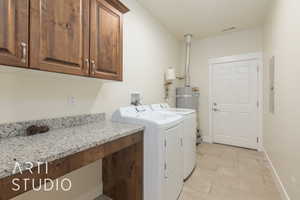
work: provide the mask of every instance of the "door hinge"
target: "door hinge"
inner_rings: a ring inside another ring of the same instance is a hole
[[[259,143],[259,137],[257,137],[257,143]]]
[[[257,72],[259,72],[259,66],[257,66]]]
[[[260,104],[258,100],[257,102],[257,106],[259,109]]]
[[[167,170],[167,165],[168,164],[164,163],[164,170]]]
[[[164,146],[167,147],[167,142],[168,141],[164,140]]]

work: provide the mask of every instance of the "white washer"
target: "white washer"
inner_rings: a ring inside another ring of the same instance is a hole
[[[144,200],[177,200],[183,188],[183,147],[181,133],[183,130],[183,117],[175,114],[165,113],[153,112],[150,106],[139,106],[137,107],[131,106],[129,107],[124,107],[119,109],[113,114],[112,119],[114,121],[129,123],[140,124],[145,126],[144,137]]]
[[[183,133],[184,159],[184,179],[186,180],[192,173],[196,165],[196,147],[197,133],[196,135],[197,129],[197,122],[196,111],[191,109],[184,109],[172,108],[167,104],[154,104],[150,107],[155,111],[157,111],[165,113],[175,113],[184,117],[184,129]]]

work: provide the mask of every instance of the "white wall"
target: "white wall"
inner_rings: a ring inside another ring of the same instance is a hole
[[[257,52],[262,52],[262,31],[260,27],[255,29],[247,30],[220,35],[199,40],[194,40],[192,44],[191,61],[191,85],[194,86],[199,87],[200,91],[200,103],[199,107],[200,113],[200,126],[201,132],[205,139],[209,139],[207,137],[209,134],[209,104],[208,100],[209,96],[209,69],[208,60],[212,58],[216,58],[225,56],[229,56]],[[182,62],[181,70],[184,71],[184,65]],[[184,57],[184,51],[182,51],[182,57]]]
[[[143,97],[143,102],[147,104],[161,102],[164,100],[164,93],[163,89],[164,79],[164,72],[167,67],[177,67],[179,54],[179,42],[170,34],[143,8],[134,0],[124,0],[123,3],[129,7],[131,11],[125,15],[124,22],[124,82],[105,81],[52,73],[22,70],[7,70],[0,66],[0,123],[62,116],[95,112],[106,112],[110,114],[119,107],[129,105],[130,101],[130,92],[138,91],[142,93]],[[69,175],[74,181],[74,191],[66,198],[66,194],[58,193],[51,194],[47,193],[34,194],[30,192],[17,198],[22,200],[47,199],[92,199],[83,196],[101,192],[100,180],[100,164],[96,163]],[[67,99],[72,96],[75,97],[75,105],[69,104]]]
[[[264,29],[264,42],[265,64],[265,88],[264,92],[265,96],[264,131],[264,146],[286,190],[289,195],[291,200],[296,200],[300,199],[300,157],[299,153],[300,131],[299,121],[300,119],[300,108],[297,106],[300,101],[300,68],[299,64],[300,48],[300,11],[299,13],[300,4],[300,0],[274,0],[273,4]],[[269,61],[272,56],[275,56],[275,112],[274,116],[268,112],[269,104],[268,106],[269,79],[268,75]]]

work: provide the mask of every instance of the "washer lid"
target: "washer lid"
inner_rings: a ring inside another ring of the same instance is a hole
[[[173,112],[177,114],[185,115],[195,113],[196,111],[191,109],[187,109],[175,108],[169,108],[167,109],[166,110],[166,111]]]
[[[153,111],[158,111],[165,110],[165,108],[161,105],[163,104],[154,104],[150,105]]]
[[[175,108],[171,108],[168,104],[164,103],[160,103],[162,104],[152,104],[151,107],[153,111],[163,111],[170,112],[181,115],[186,115],[191,114],[196,112],[195,110],[191,109]]]
[[[138,108],[134,106],[130,106],[128,107],[124,107],[120,108],[113,114],[112,119],[115,121],[125,122],[130,123],[149,124],[153,124],[162,127],[168,127],[182,122],[184,120],[183,119],[182,115],[179,115],[175,113],[170,113],[172,112],[165,113],[153,111],[146,106],[147,107],[140,107],[137,109]]]
[[[149,113],[145,113],[138,115],[138,118],[153,122],[160,125],[165,125],[170,124],[175,122],[179,122],[183,119],[182,116],[176,114],[171,113],[155,112],[147,112]]]

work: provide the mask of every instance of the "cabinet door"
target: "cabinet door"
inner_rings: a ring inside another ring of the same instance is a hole
[[[91,62],[91,76],[99,78],[114,80],[122,80],[122,26],[123,22],[122,13],[113,7],[104,0],[91,0],[91,42],[90,46]]]
[[[31,36],[30,49],[31,55],[30,57],[31,67],[37,69],[48,71],[65,73],[77,75],[89,75],[89,0],[31,0]]]
[[[28,67],[28,48],[27,50],[28,43],[29,11],[29,4],[28,0],[0,0],[0,64],[17,66],[24,67]]]

